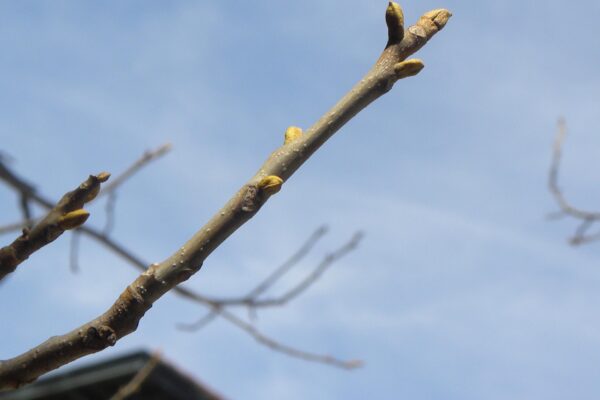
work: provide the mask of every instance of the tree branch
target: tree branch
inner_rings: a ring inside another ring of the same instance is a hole
[[[599,239],[600,233],[591,235],[587,233],[594,223],[600,220],[600,212],[595,212],[583,210],[572,205],[563,193],[558,184],[558,178],[562,153],[562,148],[567,132],[565,120],[561,118],[558,122],[557,133],[553,148],[552,158],[549,172],[548,187],[560,209],[560,213],[571,217],[580,221],[580,222],[574,234],[569,241],[573,245],[577,245]]]
[[[251,324],[243,321],[225,309],[227,307],[243,305],[255,312],[257,308],[279,306],[283,306],[298,296],[317,280],[326,270],[330,266],[339,259],[355,249],[362,237],[362,233],[356,233],[349,242],[334,252],[327,255],[312,273],[294,287],[278,297],[264,300],[258,299],[259,292],[251,297],[245,297],[234,299],[211,299],[209,305],[213,309],[197,321],[190,324],[178,324],[178,328],[185,331],[195,331],[200,330],[220,316],[256,339],[258,343],[267,346],[273,350],[299,359],[327,364],[333,366],[346,369],[352,369],[364,365],[361,361],[354,360],[346,361],[334,357],[301,350],[281,343],[260,332]],[[304,256],[308,246],[312,246],[314,241],[322,231],[318,229],[293,257],[274,272],[282,271],[282,267],[290,266],[289,261],[294,260],[294,256]],[[268,282],[268,279],[263,282]]]
[[[254,216],[266,201],[281,188],[282,184],[328,139],[357,113],[379,97],[389,91],[397,80],[417,73],[422,67],[422,63],[405,59],[419,49],[446,24],[450,16],[447,10],[434,10],[423,15],[416,24],[406,31],[401,41],[390,41],[375,65],[357,85],[303,135],[289,141],[273,153],[258,171],[200,231],[172,255],[161,263],[153,264],[124,290],[116,302],[101,316],[64,335],[53,337],[22,355],[0,363],[0,389],[14,388],[34,380],[41,375],[81,357],[114,345],[119,339],[134,331],[142,317],[157,299],[198,271],[207,257],[238,228]],[[389,30],[399,30],[398,26],[388,26]],[[388,9],[397,7],[390,2]]]
[[[259,296],[263,291],[257,292],[255,289],[245,296],[234,298],[213,298],[205,296],[204,299],[211,304],[219,305],[219,307],[230,306],[245,306],[251,308],[258,308],[284,305],[298,296],[319,278],[330,266],[356,248],[364,235],[360,232],[356,232],[348,242],[335,251],[327,255],[323,259],[311,273],[296,285],[280,296],[260,300]],[[282,264],[269,278],[284,270],[280,267],[289,267],[289,263],[293,258],[286,263]],[[257,287],[266,289],[274,282],[269,282],[268,279],[262,283]],[[304,246],[296,255],[306,250]],[[268,281],[268,286],[262,285]],[[310,244],[311,237],[307,243]]]
[[[293,357],[297,354],[306,354],[314,360],[329,360],[333,357],[309,352],[284,345],[260,332],[256,328],[250,329],[242,329],[247,325],[243,321],[239,322],[234,315],[222,316],[225,307],[234,306],[248,306],[250,300],[253,309],[265,306],[274,306],[271,299],[267,304],[257,301],[256,297],[272,286],[275,281],[280,278],[303,258],[325,234],[327,230],[324,226],[315,231],[301,247],[284,263],[254,289],[250,293],[251,297],[246,296],[234,299],[216,299],[208,297],[181,286],[176,287],[172,290],[181,297],[210,309],[209,313],[200,320],[192,324],[178,324],[178,329],[190,331],[197,331],[220,316],[237,328],[254,337],[258,336],[257,342],[262,345],[266,345],[270,348]],[[74,241],[78,232],[86,234],[123,258],[141,271],[145,271],[148,264],[136,256],[132,252],[120,245],[105,234],[87,226],[83,226],[74,230],[73,235]],[[71,244],[71,268],[76,267],[77,263],[77,242]],[[38,192],[31,199],[43,206],[48,207],[53,203],[42,197]],[[349,365],[355,365],[350,362],[336,359],[336,362],[325,361],[330,365],[345,368]]]
[[[298,251],[292,255],[289,259],[276,269],[244,297],[246,299],[256,298],[267,290],[278,280],[310,252],[314,245],[324,236],[327,231],[327,226],[322,226],[315,231]]]
[[[64,195],[55,207],[38,223],[30,230],[25,227],[21,236],[16,239],[13,243],[0,249],[0,281],[8,274],[13,272],[19,264],[40,248],[52,242],[67,230],[76,228],[84,223],[89,216],[88,212],[82,208],[84,204],[92,200],[99,192],[101,183],[107,181],[110,175],[104,172],[97,175],[92,175],[76,189]]]

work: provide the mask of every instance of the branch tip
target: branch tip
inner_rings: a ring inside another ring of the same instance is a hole
[[[101,183],[107,182],[106,181],[110,178],[111,174],[107,172],[102,172],[95,176]]]
[[[445,26],[452,15],[450,11],[446,9],[434,9],[422,15],[417,25],[433,25],[437,31],[441,30]],[[424,26],[426,29],[428,27]]]
[[[350,369],[354,369],[363,367],[365,365],[364,361],[360,360],[356,359],[358,360],[350,360],[345,362],[345,368]]]
[[[105,182],[111,177],[110,173],[106,172],[102,172],[97,175],[90,175],[89,179],[80,186],[80,188],[87,190],[87,193],[85,194],[84,201],[86,203],[90,202],[96,198],[100,191],[100,184]]]
[[[403,11],[400,5],[397,3],[390,1],[386,10],[386,22],[388,29],[388,46],[394,44],[398,43],[403,40],[404,32],[404,18]]]
[[[394,70],[397,78],[400,79],[416,75],[424,68],[424,63],[419,59],[408,59],[410,60],[403,61],[394,65]]]
[[[291,126],[286,129],[285,134],[284,144],[288,144],[294,141],[302,136],[303,132],[301,128],[295,126]]]

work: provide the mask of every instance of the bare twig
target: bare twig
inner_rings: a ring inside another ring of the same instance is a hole
[[[79,252],[80,232],[76,229],[71,233],[70,252],[70,268],[71,272],[75,273],[79,272]]]
[[[364,235],[360,232],[356,232],[348,242],[332,253],[325,256],[324,258],[310,274],[296,285],[280,296],[265,299],[261,299],[258,295],[246,296],[234,298],[215,298],[205,297],[206,300],[212,304],[216,304],[220,306],[244,306],[255,309],[263,307],[280,306],[284,305],[299,295],[320,277],[330,266],[356,248]],[[304,247],[301,250],[303,253],[306,249]]]
[[[21,208],[23,216],[23,221],[28,221],[24,223],[26,224],[25,225],[28,229],[32,229],[33,225],[31,221],[32,217],[32,215],[29,200],[29,196],[25,194],[21,194],[20,203]]]
[[[29,201],[31,194],[35,192],[35,187],[26,182],[11,171],[4,164],[9,158],[5,155],[0,156],[0,179],[1,179],[16,187],[18,192],[20,194],[20,198],[19,202],[23,217],[22,227],[32,228],[32,216]]]
[[[205,226],[171,256],[161,263],[153,264],[123,291],[116,302],[101,316],[64,335],[53,337],[23,354],[0,363],[0,389],[14,388],[34,380],[41,375],[88,354],[94,353],[114,344],[121,338],[136,330],[139,321],[156,300],[198,271],[207,257],[236,230],[255,215],[271,196],[279,191],[283,182],[289,178],[319,147],[356,114],[382,95],[389,91],[397,80],[417,74],[423,67],[422,61],[405,59],[425,45],[430,38],[444,27],[450,16],[447,10],[433,10],[423,15],[416,24],[404,31],[402,11],[398,4],[390,2],[386,14],[386,21],[388,25],[388,44],[374,66],[356,86],[304,134],[300,136],[298,128],[289,129],[284,144],[271,155],[258,171]],[[252,326],[239,325],[256,335],[256,339],[269,346],[269,341],[254,332]]]
[[[168,143],[162,145],[154,150],[148,150],[137,160],[129,167],[119,175],[113,178],[110,183],[106,185],[100,193],[98,197],[104,196],[113,192],[135,173],[148,164],[166,154],[173,147]]]
[[[246,305],[253,313],[258,307],[277,306],[283,306],[298,296],[319,278],[326,269],[357,246],[362,236],[362,233],[356,233],[349,242],[334,252],[327,255],[314,271],[298,284],[281,296],[265,300],[260,300],[256,296],[248,298],[230,299],[222,299],[212,306],[213,310],[194,323],[188,324],[178,324],[178,328],[185,331],[196,331],[203,328],[218,316],[222,317],[255,338],[261,344],[265,345],[275,351],[297,358],[326,364],[347,369],[351,369],[362,366],[362,362],[354,360],[346,361],[330,356],[309,352],[283,344],[258,331],[253,325],[245,322],[223,308],[234,305]],[[315,234],[310,238],[314,240]],[[305,245],[301,250],[305,251]],[[311,243],[310,239],[307,244]]]
[[[151,357],[146,363],[129,382],[125,385],[121,386],[117,392],[109,400],[124,400],[139,391],[144,383],[159,363],[161,359],[160,352],[154,352]]]
[[[64,195],[55,207],[38,223],[30,230],[25,228],[21,236],[11,244],[0,249],[0,280],[15,270],[17,266],[37,250],[58,238],[66,230],[73,229],[83,224],[89,216],[88,212],[82,208],[84,204],[92,200],[99,192],[101,183],[106,181],[110,175],[104,172],[97,175],[92,175],[76,189]]]
[[[104,235],[109,235],[112,230],[114,226],[115,214],[116,196],[117,196],[115,191],[111,191],[108,196],[105,206],[106,222],[103,231]]]
[[[115,217],[114,217],[116,201],[116,190],[133,175],[151,162],[165,155],[172,148],[171,144],[167,143],[153,150],[148,150],[137,160],[129,167],[119,175],[113,179],[112,179],[110,184],[106,185],[100,193],[99,197],[107,195],[108,197],[105,207],[106,213],[106,221],[104,229],[104,233],[108,235],[114,227]]]
[[[276,269],[266,278],[247,294],[244,298],[255,298],[257,297],[269,288],[279,279],[307,255],[314,246],[327,232],[327,226],[322,226],[314,232],[297,252],[292,255],[289,259]]]
[[[14,174],[4,163],[4,158],[0,158],[0,178],[8,184],[13,187],[23,196],[32,196],[35,192],[35,187],[28,183],[23,179]]]
[[[266,336],[256,329],[255,326],[244,321],[227,311],[221,311],[220,315],[253,337],[258,342],[268,347],[273,350],[295,358],[334,366],[345,369],[353,369],[363,366],[362,360],[352,360],[344,361],[332,356],[325,355],[303,351],[298,349],[281,343]]]
[[[558,122],[557,135],[554,143],[551,163],[549,172],[548,187],[555,200],[560,208],[560,213],[581,221],[569,241],[573,245],[577,245],[595,240],[600,239],[600,233],[594,234],[588,234],[589,229],[600,219],[600,212],[595,212],[583,210],[574,206],[567,200],[558,184],[558,178],[562,153],[562,148],[567,132],[565,120],[561,118]]]
[[[31,220],[24,221],[22,220],[18,222],[6,224],[7,225],[0,226],[0,235],[9,233],[21,230],[31,224],[34,224],[36,220],[34,219],[29,219]]]
[[[219,314],[221,309],[220,307],[215,307],[207,313],[202,317],[196,321],[192,323],[186,324],[188,323],[178,323],[177,328],[183,331],[194,332],[199,330],[205,327],[210,323],[214,321]]]
[[[269,299],[257,300],[250,305],[253,307],[282,306],[289,302],[298,296],[312,284],[334,263],[356,248],[363,236],[362,232],[357,232],[349,242],[334,252],[327,255],[315,269],[303,280],[287,292],[280,296]]]

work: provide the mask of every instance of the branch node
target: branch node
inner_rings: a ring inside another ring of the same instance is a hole
[[[92,326],[90,326],[86,331],[84,335],[83,333],[82,341],[85,347],[95,350],[101,350],[109,346],[113,346],[116,342],[117,338],[116,334],[113,329],[106,325],[102,325],[97,328]]]

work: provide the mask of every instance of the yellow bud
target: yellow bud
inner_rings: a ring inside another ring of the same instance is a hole
[[[111,174],[107,172],[102,172],[95,176],[101,183],[105,182],[110,178]]]
[[[110,173],[102,172],[95,176],[91,176],[86,183],[86,185],[92,185],[93,187],[86,195],[84,199],[85,203],[89,202],[96,198],[100,190],[100,183],[106,182],[109,178],[111,176]],[[94,177],[98,182],[93,181]]]
[[[58,225],[61,229],[66,230],[76,228],[83,224],[87,220],[89,216],[89,212],[83,209],[79,209],[67,213],[58,219]]]
[[[424,67],[424,65],[422,61],[418,59],[408,59],[410,60],[403,61],[394,65],[394,70],[398,79],[400,79],[418,74]]]
[[[386,22],[388,29],[388,39],[389,37],[388,45],[398,43],[403,40],[404,32],[404,18],[403,11],[400,5],[397,3],[390,1],[388,6],[386,10]]]
[[[285,134],[284,144],[287,144],[301,137],[303,133],[301,128],[295,126],[291,126],[286,129]]]
[[[265,177],[259,182],[258,187],[263,193],[270,195],[277,193],[281,188],[283,181],[280,177],[273,175]]]

